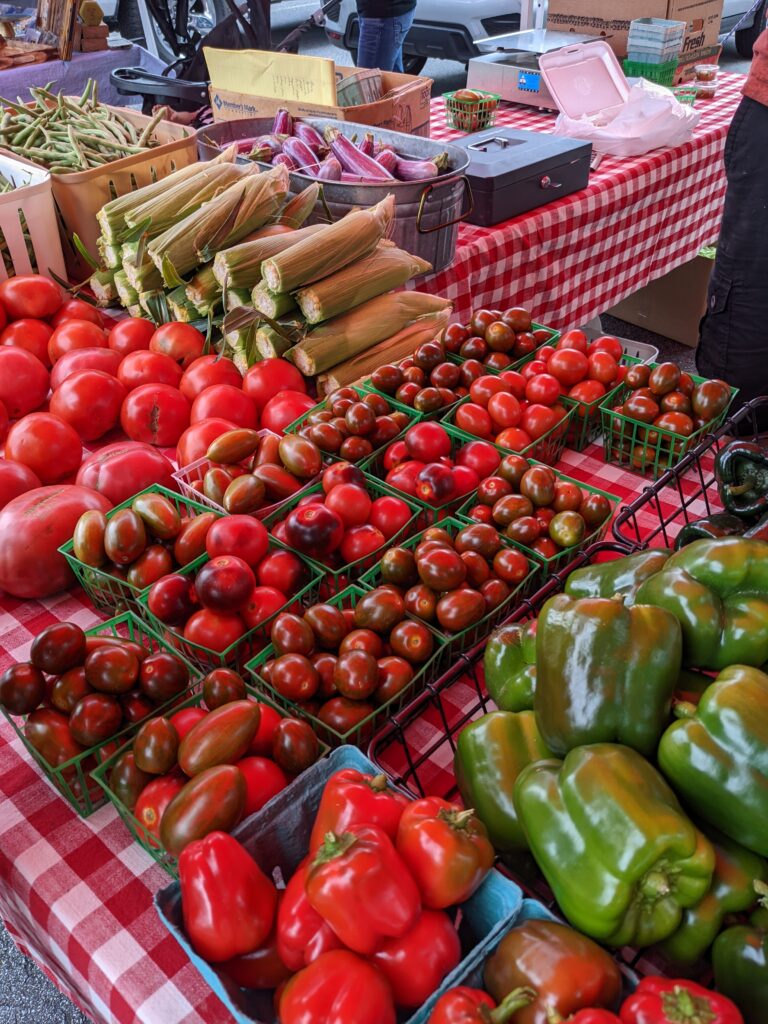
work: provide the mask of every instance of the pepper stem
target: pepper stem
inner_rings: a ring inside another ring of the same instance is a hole
[[[740,484],[727,484],[723,485],[727,495],[734,497],[740,496],[752,490],[755,486],[755,481],[754,477],[743,477],[743,482]]]
[[[681,701],[676,703],[675,703],[672,710],[676,718],[687,719],[693,718],[697,712],[697,705],[689,701]]]
[[[462,811],[441,808],[438,812],[437,818],[448,823],[453,829],[467,829],[475,813],[474,808],[467,809]]]
[[[325,836],[323,844],[317,852],[312,862],[312,867],[326,863],[331,860],[341,856],[357,842],[357,837],[350,833],[346,833],[338,835],[332,832],[328,832]]]
[[[488,1024],[506,1024],[517,1011],[526,1007],[537,997],[537,992],[530,988],[524,987],[513,990],[505,997],[496,1009],[487,1012],[484,1017]]]
[[[670,891],[669,880],[667,876],[662,872],[657,870],[651,870],[646,874],[641,883],[640,888],[643,897],[650,899],[658,899],[667,895]]]
[[[370,789],[376,792],[381,792],[387,790],[387,779],[386,775],[382,773],[371,777],[367,782]]]
[[[680,985],[675,985],[673,990],[662,993],[661,997],[663,1014],[669,1024],[712,1024],[718,1018],[707,997],[695,996],[691,991]]]

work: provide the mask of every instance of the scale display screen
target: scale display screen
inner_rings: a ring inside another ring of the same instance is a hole
[[[533,93],[539,93],[541,86],[541,77],[539,72],[521,71],[518,74],[517,84],[518,88],[522,91]]]

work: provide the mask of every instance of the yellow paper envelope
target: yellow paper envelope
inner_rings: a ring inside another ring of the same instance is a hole
[[[250,50],[233,51],[204,47],[204,54],[213,88],[254,96],[297,101],[307,101],[330,106],[336,105],[335,63],[331,60],[315,57]]]

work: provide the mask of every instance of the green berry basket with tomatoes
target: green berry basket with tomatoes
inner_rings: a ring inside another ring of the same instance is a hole
[[[576,413],[576,403],[568,404],[563,400],[561,406],[566,411],[558,420],[553,408],[541,406],[540,417],[545,421],[537,425],[537,430],[541,430],[537,437],[529,443],[513,449],[506,444],[506,438],[510,437],[510,431],[505,429],[498,432],[493,439],[480,433],[476,434],[468,428],[472,426],[471,419],[465,420],[467,407],[477,408],[469,395],[459,403],[442,421],[447,426],[451,426],[467,440],[490,440],[499,451],[503,453],[514,451],[526,458],[553,465],[559,461],[566,446],[566,441],[571,428],[571,423]],[[457,421],[466,422],[467,426],[462,428]],[[545,419],[545,414],[553,414]],[[477,429],[482,428],[478,422]]]
[[[492,629],[507,618],[521,600],[529,595],[537,584],[541,567],[541,562],[523,554],[517,546],[487,525],[466,522],[450,517],[441,520],[438,527],[430,527],[385,552],[383,558],[360,578],[360,586],[374,589],[382,585],[396,586],[403,592],[408,611],[426,622],[446,640],[451,653],[468,650],[486,638]],[[467,575],[460,579],[461,571],[456,559],[447,556],[448,565],[440,564],[443,553],[425,555],[425,564],[420,566],[415,554],[423,543],[437,540],[442,544],[446,539],[443,534],[464,550],[458,559],[465,567]],[[483,614],[464,590],[468,581],[483,598],[487,610]],[[467,616],[472,621],[462,628],[449,628],[451,621]],[[453,578],[445,587],[447,575],[457,571]],[[431,566],[427,564],[430,558],[436,563]],[[480,584],[480,575],[488,577]]]
[[[721,381],[711,380],[683,372],[673,363],[651,363],[631,367],[621,389],[602,401],[600,408],[601,414],[605,461],[656,479],[664,472],[675,465],[706,435],[718,429],[724,421],[738,390]]]
[[[547,465],[524,459],[510,453],[501,464],[506,477],[494,477],[482,482],[477,493],[469,498],[458,511],[456,518],[463,523],[488,523],[532,561],[541,565],[545,577],[566,567],[580,551],[604,538],[620,501],[619,497],[561,474]]]
[[[420,620],[402,611],[402,607],[386,589],[372,590],[352,585],[305,612],[303,619],[290,615],[273,623],[270,643],[245,665],[253,680],[252,689],[257,696],[263,692],[289,713],[310,721],[320,739],[333,748],[346,743],[361,746],[368,742],[378,726],[405,707],[418,692],[438,678],[448,667],[449,646],[444,637]],[[309,660],[313,644],[319,651],[321,638],[325,655],[336,660],[327,669],[332,684],[325,691],[334,695],[317,697],[327,685],[326,667],[315,668]],[[326,640],[328,629],[336,629],[334,618],[348,620]],[[304,700],[293,699],[285,693],[312,694]],[[337,676],[337,666],[344,677]],[[299,654],[299,647],[308,654]]]
[[[327,487],[328,475],[339,472],[339,483],[355,484],[366,491],[369,499],[368,508],[376,499],[397,498],[402,502],[402,518],[390,523],[386,530],[373,526],[377,533],[367,532],[377,546],[370,551],[359,533],[347,544],[348,535],[353,536],[349,527],[341,523],[343,531],[340,542],[337,537],[327,554],[323,551],[332,543],[327,530],[340,523],[338,516],[328,517],[330,527],[319,517],[312,525],[306,524],[302,529],[306,542],[302,547],[292,545],[287,537],[279,542],[299,556],[321,577],[321,594],[335,594],[358,579],[363,570],[369,567],[385,548],[417,530],[423,511],[422,506],[414,499],[388,486],[360,467],[338,461],[325,468],[322,480],[282,504],[279,510],[264,519],[264,524],[271,533],[302,507],[318,498],[316,503],[323,506],[331,488]],[[361,518],[357,528],[372,525]],[[341,555],[344,550],[349,557]]]
[[[159,485],[152,485],[106,512],[107,530],[112,521],[111,539],[121,559],[128,559],[121,565],[110,561],[104,545],[105,534],[99,525],[101,513],[85,513],[72,538],[59,549],[96,609],[111,611],[136,610],[138,601],[156,578],[182,568],[205,552],[205,529],[224,513],[214,512],[203,504]],[[161,521],[155,513],[155,528],[133,509],[136,502],[140,508],[151,506],[156,497],[155,512],[160,505],[164,513],[169,513],[168,502],[176,512],[175,522]]]
[[[178,877],[177,857],[163,846],[160,834],[160,823],[164,809],[188,780],[177,768],[167,773],[150,774],[138,769],[133,758],[134,739],[133,735],[102,760],[92,773],[106,800],[111,802],[135,840],[173,879]],[[264,694],[258,694],[258,702],[261,706],[260,727],[244,757],[254,756],[275,761],[271,740],[261,725],[275,725],[290,718],[289,714]],[[264,801],[255,813],[268,805],[278,792],[290,791],[305,769],[289,774],[277,765],[278,772],[268,772],[268,765],[255,765],[261,776],[254,775],[252,785],[258,784]],[[205,691],[201,690],[164,712],[159,712],[153,718],[178,716],[180,728],[185,713],[192,713],[184,727],[185,733],[212,708],[207,707]],[[312,751],[313,763],[326,755],[330,749],[315,738],[316,748]],[[249,699],[245,683],[241,680],[242,694],[231,699]],[[202,809],[208,798],[203,788],[198,798]],[[300,728],[306,730],[309,724],[301,721]]]
[[[172,655],[174,660],[165,659],[163,665],[168,683],[179,687],[175,697],[150,700],[145,690],[133,689],[116,697],[122,710],[121,724],[114,732],[85,747],[75,739],[70,730],[69,716],[60,708],[71,705],[70,714],[82,703],[75,698],[83,693],[92,703],[78,712],[83,724],[95,732],[106,728],[109,721],[107,709],[92,699],[110,695],[110,691],[92,690],[85,680],[84,670],[79,667],[63,668],[74,661],[67,655],[72,643],[65,634],[68,628],[73,631],[73,623],[59,623],[49,629],[55,649],[45,673],[53,683],[51,694],[53,705],[47,703],[22,714],[9,710],[13,673],[25,666],[11,666],[0,679],[0,709],[45,777],[81,817],[87,817],[106,802],[106,797],[91,774],[113,751],[138,730],[142,715],[171,706],[199,688],[200,676],[195,667],[158,633],[129,611],[84,631],[87,645],[84,649],[89,654],[97,649],[99,638],[105,638],[105,647],[115,640],[127,641],[144,649],[147,655]],[[45,631],[37,636],[45,641]],[[36,657],[34,643],[31,658]],[[83,632],[76,630],[81,641]],[[160,677],[154,676],[156,687]]]
[[[461,386],[462,366],[466,361],[454,353],[446,352],[442,343],[436,340],[419,346],[414,355],[398,362],[381,366],[361,382],[359,387],[362,391],[381,396],[388,401],[395,400],[422,419],[438,419],[453,405],[460,400],[462,394],[456,394],[455,389]],[[429,346],[433,347],[434,358],[423,364],[416,361],[417,354]]]

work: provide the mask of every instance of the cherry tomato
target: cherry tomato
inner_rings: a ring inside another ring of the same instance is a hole
[[[246,372],[242,385],[244,392],[254,400],[259,415],[272,397],[283,391],[306,393],[306,383],[303,376],[297,368],[282,358],[267,358],[258,362]],[[303,414],[299,412],[295,418]]]
[[[103,327],[102,314],[96,307],[82,300],[72,298],[65,300],[51,319],[50,322],[55,329],[64,321],[71,320],[89,321],[98,326]]]
[[[555,426],[561,417],[557,412],[563,408],[559,406],[547,406],[540,404],[534,404],[527,407],[523,412],[522,427],[534,441],[540,438]]]
[[[243,758],[236,763],[245,778],[246,786],[246,800],[244,814],[245,818],[259,810],[283,789],[288,785],[289,780],[283,771],[273,760],[260,756],[251,756]]]
[[[206,388],[195,397],[191,408],[190,421],[193,425],[206,419],[215,418],[228,419],[239,427],[255,429],[259,426],[255,402],[239,388],[229,384],[218,384]]]
[[[108,347],[123,356],[135,351],[147,350],[151,339],[155,331],[155,326],[151,321],[137,317],[129,317],[119,321],[110,331],[108,337]]]
[[[499,433],[495,439],[495,443],[500,447],[507,449],[514,452],[520,452],[524,450],[532,444],[533,438],[526,430],[519,427],[511,427],[505,429]]]
[[[55,314],[62,304],[65,297],[61,287],[52,280],[41,275],[30,274],[12,277],[0,283],[0,302],[9,319],[16,320],[23,318],[47,319]]]
[[[11,500],[28,491],[41,486],[41,482],[35,473],[27,466],[9,459],[0,459],[0,509],[4,508]]]
[[[48,393],[49,376],[45,366],[34,355],[22,348],[12,347],[0,347],[0,399],[3,403],[10,418],[18,419],[40,406]]]
[[[557,350],[568,349],[575,349],[582,353],[586,354],[588,346],[588,340],[584,332],[578,329],[573,329],[562,335],[556,346]]]
[[[77,432],[81,439],[86,441],[98,439],[114,427],[119,420],[122,403],[126,395],[125,387],[114,377],[98,370],[83,370],[69,375],[51,397],[49,409],[52,413],[71,425]]]
[[[261,426],[281,435],[286,427],[309,411],[315,404],[314,400],[302,391],[294,390],[282,390],[269,399],[264,406],[261,415]],[[243,393],[249,396],[249,391],[246,387],[244,379]]]
[[[53,330],[47,323],[41,320],[26,318],[7,325],[0,335],[0,345],[19,347],[25,349],[38,358],[46,368],[50,368],[51,364],[48,352],[48,342]]]
[[[214,353],[202,356],[194,360],[184,372],[179,387],[181,391],[189,401],[193,402],[201,392],[216,385],[230,385],[241,390],[243,382],[241,375],[231,360]]]
[[[150,341],[149,348],[152,352],[165,354],[184,369],[191,365],[203,352],[205,345],[205,336],[190,324],[177,322],[171,322],[162,325],[156,329]]]
[[[245,625],[243,620],[237,613],[219,613],[209,609],[202,609],[193,613],[184,627],[184,637],[187,641],[220,653],[225,651],[240,639],[245,632]]]
[[[163,384],[146,384],[130,392],[123,402],[120,419],[123,430],[133,440],[163,446],[175,446],[189,423],[189,404],[186,399],[176,388]]]
[[[84,320],[67,320],[54,329],[48,344],[48,353],[50,361],[54,363],[66,353],[78,349],[97,347],[106,347],[107,336],[103,329],[90,321]]]
[[[617,338],[610,336],[601,336],[589,344],[587,352],[590,357],[597,352],[606,352],[611,355],[618,365],[623,355],[623,347],[621,343]]]
[[[6,440],[5,453],[7,458],[28,466],[37,476],[44,485],[61,482],[76,472],[82,460],[82,447],[80,438],[73,428],[57,416],[46,413],[31,413],[11,427]]]
[[[181,369],[169,356],[159,353],[141,350],[131,352],[122,359],[117,372],[118,378],[129,392],[143,385],[157,383],[163,384],[178,388],[183,375]]]
[[[477,437],[490,439],[493,432],[493,422],[487,409],[472,402],[468,402],[458,406],[455,413],[455,423],[458,428]]]
[[[553,405],[560,396],[560,383],[551,373],[542,373],[533,377],[527,382],[526,391],[526,397],[527,401],[547,406]]]
[[[142,791],[136,803],[133,813],[135,817],[147,832],[150,844],[159,846],[159,833],[162,816],[170,803],[183,787],[186,781],[173,775],[166,775],[152,780]]]
[[[554,351],[548,362],[548,370],[561,384],[570,387],[587,378],[590,366],[587,356],[580,350],[573,348],[564,348]]]

